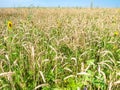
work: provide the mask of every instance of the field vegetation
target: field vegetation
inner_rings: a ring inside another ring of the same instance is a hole
[[[120,9],[102,9],[96,8],[98,9],[80,8],[20,8],[12,9],[14,8],[9,9],[0,9],[0,89],[3,90],[119,90],[120,88]]]

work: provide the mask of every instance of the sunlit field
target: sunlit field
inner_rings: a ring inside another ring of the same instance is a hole
[[[120,88],[120,9],[106,9],[72,8],[18,8],[14,9],[0,9],[0,90],[119,90]]]

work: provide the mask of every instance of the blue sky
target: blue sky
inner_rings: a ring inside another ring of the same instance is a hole
[[[26,7],[33,6],[48,7],[59,7],[57,6],[65,7],[63,6],[68,7],[90,7],[90,4],[91,0],[0,0],[0,7]],[[93,0],[93,6],[96,7],[109,7],[107,8],[112,7],[110,8],[116,7],[120,7],[120,0]]]

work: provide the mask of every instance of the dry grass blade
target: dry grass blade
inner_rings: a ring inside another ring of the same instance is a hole
[[[42,72],[43,71],[39,71],[44,83],[46,83],[45,77],[44,76]]]
[[[105,84],[107,81],[105,73],[102,71],[99,72],[103,75],[104,80]]]
[[[49,59],[44,59],[42,62],[42,64],[46,63],[50,61]]]
[[[84,67],[84,63],[82,61],[81,66],[81,72],[84,72],[85,71]]]
[[[6,54],[5,56],[8,61],[10,61],[9,58],[10,57]]]
[[[107,61],[102,61],[104,62],[101,62],[98,64],[105,65],[111,70],[113,70],[113,69],[110,65],[105,62]],[[109,61],[108,61],[108,62],[112,63]]]
[[[35,50],[34,52],[34,48],[35,47],[31,46],[31,56],[33,61],[34,61],[35,53],[34,54]]]
[[[74,60],[75,64],[76,66],[77,64],[77,59],[73,57],[72,56],[71,60]]]
[[[116,63],[114,61],[115,59],[113,53],[110,51],[106,50],[101,52],[102,56],[103,57],[108,56],[113,63]],[[112,57],[112,58],[109,56],[110,54]],[[114,60],[113,61],[113,59],[114,59]]]
[[[56,49],[52,46],[51,45],[49,46],[56,54],[57,56],[57,52]]]
[[[65,67],[64,70],[71,72],[73,71],[67,67]]]
[[[69,78],[76,77],[75,75],[70,75],[66,77],[63,79],[65,80]]]
[[[91,65],[89,64],[85,70],[86,73],[87,69],[88,71]]]
[[[9,76],[13,75],[14,74],[16,73],[14,72],[10,72],[12,71],[8,72],[5,72],[0,74],[0,77]]]
[[[89,76],[91,75],[85,72],[79,72],[81,73],[77,73],[77,75],[85,75]]]
[[[51,71],[52,71],[52,72],[56,69],[57,65],[55,65]]]
[[[49,84],[43,84],[36,86],[35,89],[36,90],[40,88],[41,87],[49,86]]]
[[[118,76],[120,76],[120,72],[115,74]]]
[[[109,85],[108,90],[112,90],[112,82],[110,82]]]
[[[115,82],[114,81],[114,85],[116,85],[120,84],[120,80],[119,80]]]

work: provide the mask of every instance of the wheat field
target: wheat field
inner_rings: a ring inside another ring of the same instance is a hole
[[[5,8],[0,10],[0,90],[119,90],[120,86],[120,9],[109,9],[91,8],[93,9],[87,8]]]

